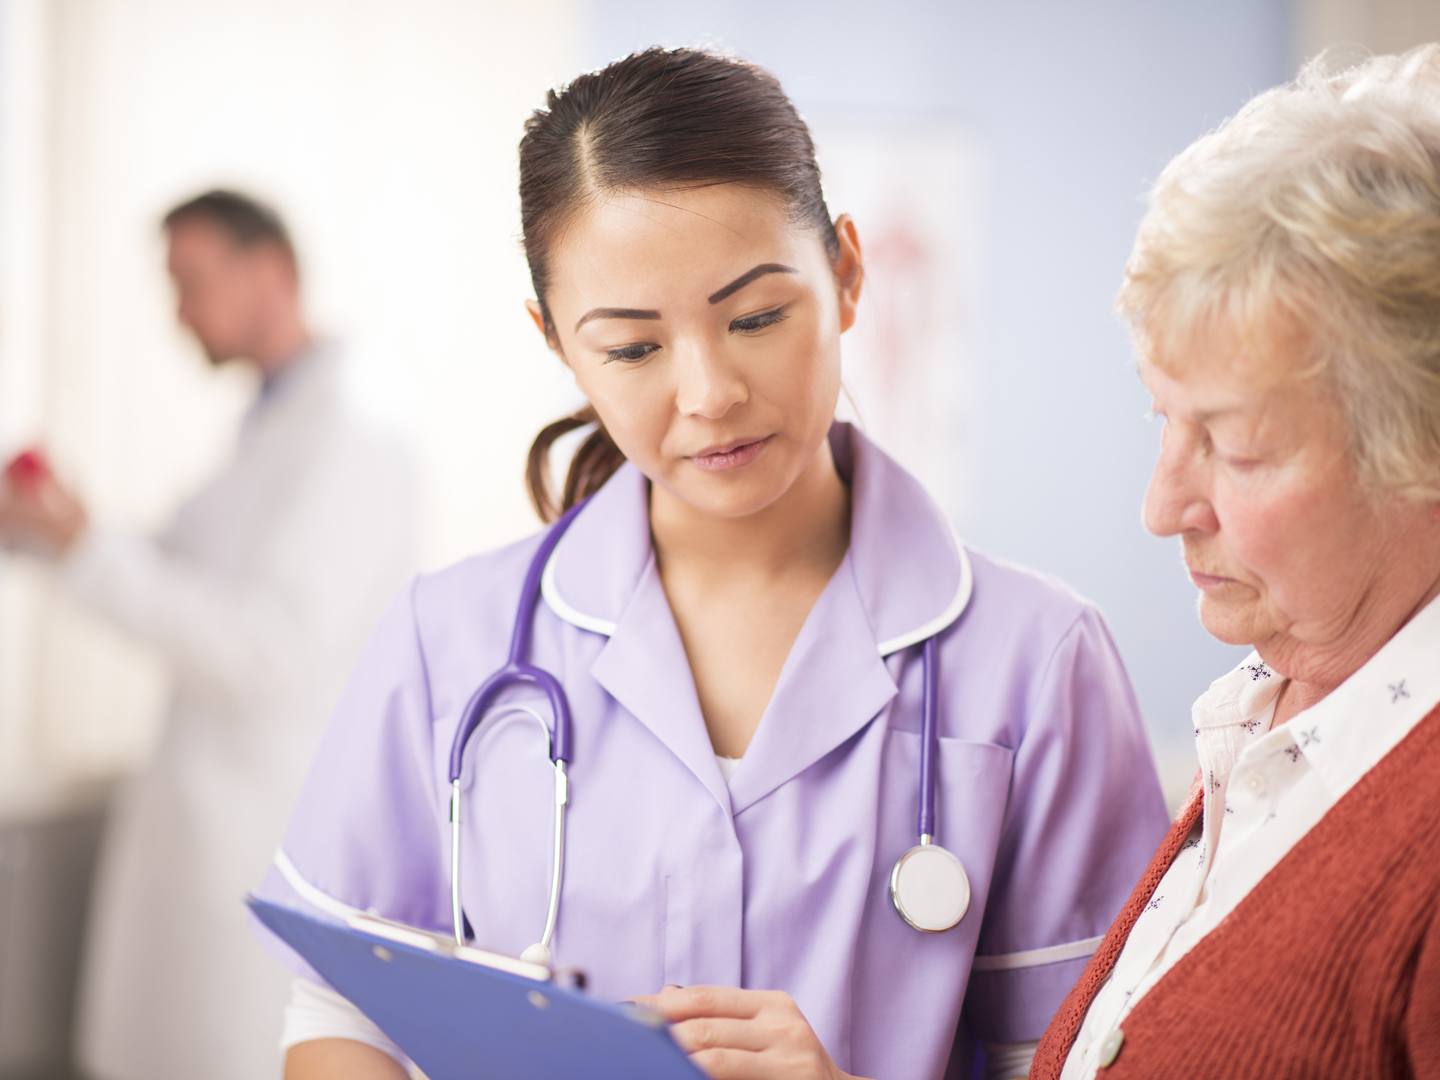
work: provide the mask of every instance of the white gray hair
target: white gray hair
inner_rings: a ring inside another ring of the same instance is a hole
[[[1176,344],[1213,324],[1225,324],[1246,337],[1281,314],[1307,333],[1315,369],[1331,376],[1348,417],[1360,474],[1376,488],[1440,500],[1440,43],[1395,56],[1379,56],[1339,73],[1329,72],[1324,56],[1306,66],[1294,83],[1265,92],[1169,163],[1155,185],[1126,270],[1117,306],[1129,321],[1143,355],[1163,367],[1176,362]]]

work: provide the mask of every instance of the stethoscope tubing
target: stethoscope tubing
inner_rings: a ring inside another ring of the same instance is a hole
[[[565,769],[572,755],[573,729],[567,694],[552,674],[528,663],[526,655],[532,634],[535,612],[540,598],[542,574],[556,546],[587,500],[582,500],[563,514],[541,540],[529,566],[522,586],[506,665],[486,679],[467,704],[451,748],[449,764],[451,836],[451,891],[453,927],[457,943],[465,943],[465,920],[460,892],[462,808],[461,780],[465,747],[503,690],[519,685],[533,685],[543,690],[552,708],[553,724],[549,730],[549,756],[555,771],[555,825],[551,885],[545,929],[540,944],[548,949],[557,922],[563,867],[566,807],[568,803],[568,777]]]
[[[551,555],[571,523],[584,505],[583,500],[561,516],[542,539],[529,566],[522,586],[506,665],[489,677],[476,692],[467,705],[452,745],[449,763],[449,778],[452,784],[461,777],[464,751],[471,736],[500,692],[514,685],[536,685],[544,691],[555,713],[550,755],[552,762],[571,760],[573,732],[568,701],[560,684],[550,673],[527,662],[526,657],[541,590],[541,577]]]
[[[548,950],[558,918],[560,883],[563,877],[563,864],[568,788],[567,762],[553,760],[555,813],[551,882],[545,931],[539,944]],[[457,777],[451,784],[450,811],[451,833],[451,898],[454,933],[458,944],[464,944],[467,938],[465,917],[459,889],[461,857],[462,779]],[[540,714],[526,705],[512,704],[487,717],[490,723],[488,731],[494,731],[497,723],[506,716],[520,714],[533,718],[545,733],[548,747],[551,741],[551,727]]]
[[[568,802],[568,780],[565,761],[557,760],[552,764],[555,771],[555,801],[554,832],[551,886],[545,927],[540,943],[547,951],[557,925],[565,846],[566,806]]]
[[[917,832],[922,845],[929,844],[935,835],[936,758],[938,754],[938,685],[937,638],[932,636],[924,640],[922,648],[922,723],[920,754],[920,794],[918,811]]]

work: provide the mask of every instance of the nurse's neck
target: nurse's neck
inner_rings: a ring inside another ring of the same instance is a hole
[[[827,438],[792,485],[775,501],[756,513],[734,517],[708,513],[690,506],[659,486],[652,486],[650,516],[653,543],[662,568],[679,562],[720,572],[769,577],[795,573],[822,574],[827,582],[848,550],[850,526],[850,492],[838,474]]]
[[[715,753],[730,758],[743,757],[770,701],[787,658],[809,614],[843,560],[850,540],[850,493],[837,472],[827,439],[790,488],[764,510],[737,518],[703,513],[658,486],[652,486],[650,519],[659,574],[690,665],[700,709]]]

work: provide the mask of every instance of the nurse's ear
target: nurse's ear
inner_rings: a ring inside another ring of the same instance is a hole
[[[564,354],[559,342],[558,337],[547,323],[545,310],[538,300],[528,299],[524,302],[528,313],[545,340],[548,347],[568,366],[568,361]]]
[[[845,332],[853,326],[862,289],[864,274],[862,251],[855,224],[848,214],[842,214],[835,221],[834,228],[839,247],[839,254],[833,265],[839,303],[840,331]]]

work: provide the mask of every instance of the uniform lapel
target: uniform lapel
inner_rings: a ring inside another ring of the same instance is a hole
[[[856,584],[852,559],[847,555],[810,613],[786,661],[774,693],[741,764],[729,784],[730,801],[736,815],[820,760],[870,723],[898,691],[881,657]]]
[[[731,812],[730,794],[719,769],[699,705],[688,660],[652,555],[632,599],[590,671],[600,685],[654,734],[694,775],[710,791],[729,819]]]
[[[656,567],[649,534],[647,480],[628,462],[587,505],[557,546],[544,586],[545,603],[561,618],[577,626],[610,637],[589,671],[599,684],[677,757],[713,796],[729,819],[730,797],[716,763],[685,651]]]
[[[729,784],[733,812],[737,814],[835,750],[876,718],[898,692],[883,658],[947,628],[965,608],[970,588],[965,559],[943,514],[916,480],[847,424],[835,424],[829,437],[838,470],[849,481],[852,497],[851,549],[808,617],[785,664],[775,692],[741,764]]]

